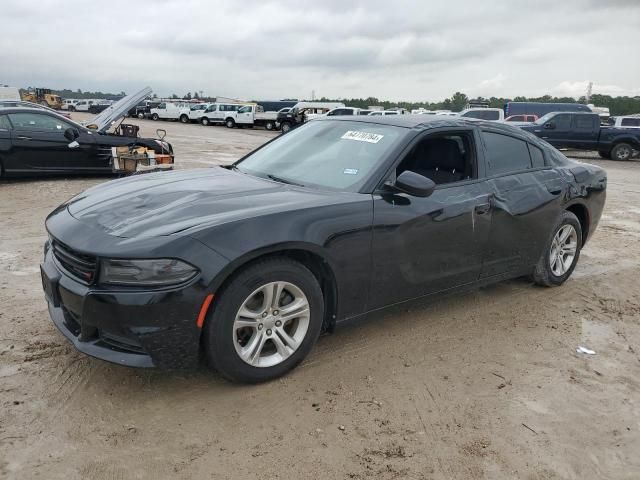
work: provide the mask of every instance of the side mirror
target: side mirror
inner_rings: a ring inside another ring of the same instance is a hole
[[[552,130],[556,128],[556,126],[555,122],[551,121],[548,121],[544,126],[545,130],[546,129]]]
[[[75,141],[80,135],[79,131],[77,129],[73,128],[69,128],[64,131],[64,137],[71,142]]]
[[[397,189],[412,196],[421,197],[427,197],[432,194],[436,186],[433,180],[412,171],[407,170],[401,173],[397,178],[394,185]]]

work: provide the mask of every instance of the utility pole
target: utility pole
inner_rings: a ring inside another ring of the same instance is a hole
[[[311,95],[311,101],[315,101],[315,90],[312,90]]]

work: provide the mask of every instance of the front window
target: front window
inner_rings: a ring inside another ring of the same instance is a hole
[[[250,113],[252,111],[252,107],[250,106],[244,106],[238,110],[238,113]]]
[[[406,129],[387,125],[348,121],[320,121],[308,123],[268,144],[235,165],[242,172],[287,183],[350,191],[357,191],[367,180],[376,167],[382,162],[392,149],[405,134]]]

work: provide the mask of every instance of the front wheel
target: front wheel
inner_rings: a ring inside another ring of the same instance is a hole
[[[155,114],[152,114],[151,118],[153,119],[151,120],[158,121],[159,119],[159,115],[157,113],[153,113]]]
[[[533,279],[538,285],[550,287],[562,285],[571,275],[578,261],[583,242],[581,225],[577,217],[569,211],[564,211],[555,227],[546,247],[533,273]]]
[[[270,131],[274,130],[275,126],[274,122],[269,121],[265,123],[265,129]]]
[[[206,117],[202,117],[200,121],[202,125],[207,126],[211,125],[210,124],[210,120]]]
[[[230,380],[245,383],[257,383],[281,376],[299,364],[311,350],[319,335],[323,321],[324,309],[323,295],[315,276],[302,264],[286,258],[273,258],[256,263],[239,273],[215,300],[213,311],[205,326],[204,335],[205,352],[210,365]]]
[[[291,126],[290,123],[286,122],[285,122],[281,124],[281,130],[283,134],[284,134],[290,131],[291,130]]]
[[[180,122],[185,124],[189,122],[189,118],[186,114],[182,114],[179,118]]]
[[[230,118],[225,121],[225,123],[227,128],[234,128],[235,126],[236,125],[234,120]]]
[[[632,155],[632,147],[628,144],[624,143],[620,143],[615,145],[611,151],[611,158],[614,160],[625,161],[630,159]]]

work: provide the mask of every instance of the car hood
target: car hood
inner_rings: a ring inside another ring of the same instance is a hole
[[[128,111],[146,98],[152,93],[152,89],[148,86],[143,89],[130,95],[126,96],[108,107],[95,117],[84,124],[87,128],[94,129],[102,133],[108,131],[112,124],[121,118],[127,115]]]
[[[204,227],[240,220],[245,220],[252,217],[335,202],[336,196],[328,192],[287,185],[219,167],[138,175],[96,186],[71,199],[67,204],[68,211],[73,217],[87,225],[111,235],[124,238],[165,236],[180,233],[186,234],[193,233]]]

